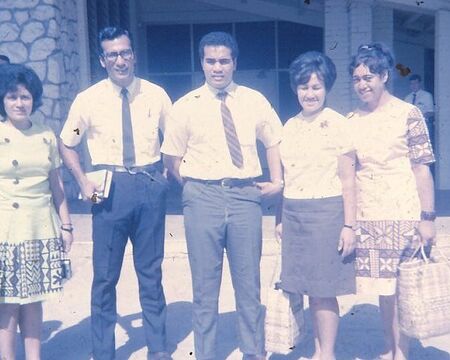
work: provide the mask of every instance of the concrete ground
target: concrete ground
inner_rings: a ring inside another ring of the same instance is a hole
[[[42,351],[43,359],[87,360],[91,358],[89,304],[92,275],[91,262],[91,225],[90,214],[75,214],[73,218],[75,229],[75,243],[70,255],[73,263],[73,278],[67,283],[63,294],[44,303],[44,325]],[[164,285],[168,308],[167,328],[170,351],[175,360],[184,360],[193,359],[193,336],[191,324],[191,301],[192,297],[191,282],[181,215],[168,215],[166,223],[166,253],[163,265]],[[342,315],[337,346],[337,357],[342,360],[359,359],[371,359],[378,355],[381,349],[382,339],[376,299],[371,297],[343,296],[339,300]],[[117,359],[146,359],[146,350],[139,306],[137,284],[132,261],[131,248],[127,248],[120,281],[117,288],[118,298],[118,320],[116,330]],[[220,302],[220,315],[217,359],[241,359],[236,329],[236,319],[232,288],[227,264],[225,265]],[[271,279],[279,248],[273,237],[274,220],[272,216],[265,216],[263,229],[264,233],[263,255],[261,264],[262,282],[262,298],[265,303],[267,290]],[[410,360],[450,360],[450,334],[422,341],[412,340]],[[270,360],[293,359],[312,355],[313,347],[308,308],[306,303],[305,312],[308,326],[306,336],[289,356],[271,355]],[[437,222],[442,246],[450,251],[450,218],[440,217]],[[18,343],[19,351],[18,360],[23,358],[22,345]]]

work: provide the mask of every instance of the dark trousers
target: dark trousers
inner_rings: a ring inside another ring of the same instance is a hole
[[[126,173],[114,172],[110,196],[107,200],[93,207],[93,269],[94,275],[91,296],[91,322],[94,359],[111,360],[115,358],[115,329],[117,313],[116,308],[116,286],[119,279],[125,248],[129,237],[133,246],[133,259],[139,286],[139,294],[147,345],[150,352],[166,351],[166,335],[165,331],[166,309],[165,299],[161,282],[161,266],[164,254],[165,208],[167,188],[167,181],[159,172],[155,171],[149,176],[141,173],[133,175]],[[123,294],[128,297],[133,294]]]
[[[183,188],[183,207],[186,235],[193,287],[193,320],[195,355],[196,360],[216,360],[216,339],[219,292],[221,283],[224,251],[226,249],[235,296],[240,350],[246,355],[259,355],[264,353],[264,321],[263,308],[260,301],[260,264],[262,245],[262,227],[261,192],[255,186],[231,187],[216,185],[209,185],[188,181]]]

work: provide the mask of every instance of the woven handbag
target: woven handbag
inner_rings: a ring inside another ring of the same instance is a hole
[[[266,351],[275,353],[286,354],[290,353],[305,334],[305,327],[303,309],[303,296],[296,294],[289,294],[278,288],[280,273],[280,262],[278,259],[274,272],[267,294],[265,325],[265,343]]]
[[[398,281],[397,285],[398,297],[399,321],[401,331],[408,336],[420,339],[425,339],[430,337],[442,335],[450,332],[450,262],[444,255],[428,257],[425,253],[423,245],[414,252],[410,259],[400,264],[398,268]],[[420,249],[420,258],[415,257]]]

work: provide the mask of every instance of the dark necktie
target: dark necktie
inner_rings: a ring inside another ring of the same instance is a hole
[[[123,164],[126,168],[135,165],[135,153],[133,135],[131,117],[129,102],[128,97],[128,91],[126,88],[122,88],[121,92],[122,98],[122,128],[123,150]]]
[[[227,143],[229,150],[232,162],[236,167],[241,168],[243,165],[243,157],[240,144],[237,135],[235,127],[231,113],[225,102],[227,96],[227,92],[221,92],[216,95],[221,101],[221,112]]]
[[[416,102],[416,93],[413,93],[412,104],[415,104]]]

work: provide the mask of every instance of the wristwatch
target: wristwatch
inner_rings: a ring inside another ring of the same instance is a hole
[[[436,218],[436,212],[434,211],[421,211],[420,218],[421,220],[428,221],[434,221]]]
[[[63,225],[59,228],[63,231],[67,231],[66,232],[72,233],[74,229],[72,225],[66,226]]]

